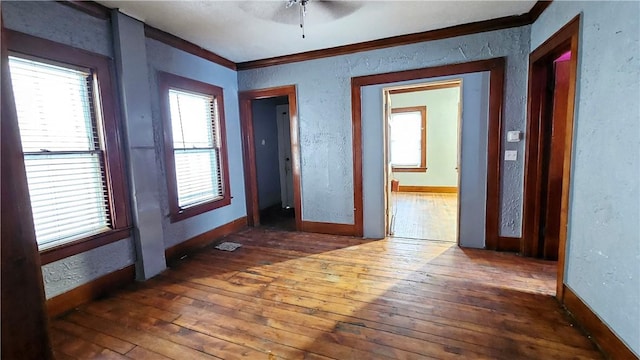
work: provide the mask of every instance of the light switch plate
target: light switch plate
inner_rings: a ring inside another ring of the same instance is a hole
[[[506,151],[505,152],[505,161],[517,161],[517,150],[508,150]]]
[[[520,131],[508,131],[507,134],[507,142],[518,142],[520,141],[521,133]]]

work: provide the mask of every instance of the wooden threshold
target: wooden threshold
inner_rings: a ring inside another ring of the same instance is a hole
[[[592,339],[601,350],[609,359],[627,359],[632,360],[638,358],[612,330],[567,286],[563,283],[564,291],[563,303],[566,309],[579,325]]]
[[[399,192],[413,192],[436,193],[458,193],[458,187],[438,186],[421,186],[403,185],[399,185]]]
[[[348,237],[281,231],[265,228],[251,228],[227,237],[231,241],[241,243],[242,247],[232,252],[207,248],[146,282],[136,283],[101,300],[89,303],[52,322],[54,350],[60,358],[84,358],[109,355],[113,358],[192,359],[291,359],[451,359],[557,359],[562,358],[603,359],[602,355],[590,340],[577,329],[555,299],[555,263],[547,261],[521,258],[513,254],[463,249],[449,243],[393,238],[376,241]]]

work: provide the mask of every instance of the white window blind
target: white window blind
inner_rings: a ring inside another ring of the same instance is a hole
[[[390,121],[391,133],[390,149],[392,166],[401,167],[419,167],[421,163],[423,149],[422,148],[422,117],[420,112],[405,112],[392,114]]]
[[[94,106],[93,76],[88,72],[11,56],[9,60],[11,76],[26,170],[36,236],[40,250],[48,248],[110,229],[111,224],[103,161],[103,153],[101,149]]]
[[[217,100],[212,96],[170,89],[169,94],[172,130],[177,188],[178,198],[178,207],[184,208],[221,198],[224,193],[220,162],[220,139],[218,117]]]

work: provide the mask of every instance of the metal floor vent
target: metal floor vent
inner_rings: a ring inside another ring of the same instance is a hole
[[[214,247],[217,248],[215,249],[226,251],[234,251],[238,248],[242,246],[242,244],[231,242],[223,242]]]

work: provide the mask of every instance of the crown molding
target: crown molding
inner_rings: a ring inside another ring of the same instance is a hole
[[[145,24],[144,27],[145,36],[147,37],[164,43],[175,48],[182,50],[191,54],[205,59],[233,70],[237,70],[237,64],[217,54],[207,50],[195,44],[190,42],[164,31]]]
[[[538,1],[529,12],[521,15],[505,17],[458,25],[446,28],[386,38],[353,44],[275,57],[238,63],[236,64],[238,70],[245,70],[317,59],[379,49],[428,41],[437,40],[466,35],[528,25],[534,22],[552,1]]]
[[[57,2],[75,9],[97,18],[104,19],[110,19],[111,14],[111,10],[107,7],[103,5],[93,1],[87,1],[65,0],[59,0],[55,2]]]
[[[534,22],[553,1],[539,0],[526,14],[505,17],[458,25],[447,28],[391,37],[347,45],[250,61],[236,63],[201,47],[162,30],[145,24],[145,36],[157,40],[174,47],[226,67],[233,70],[245,70],[310,60],[349,54],[360,52],[441,39],[528,25]],[[64,0],[59,2],[98,18],[105,19],[110,19],[110,9],[93,1]]]
[[[544,11],[552,2],[552,0],[546,0],[544,1],[540,0],[536,2],[536,3],[528,13],[530,22],[531,23],[535,22]]]
[[[162,42],[168,45],[191,54],[205,59],[233,70],[237,70],[235,63],[217,54],[203,48],[195,44],[169,33],[146,24],[144,24],[144,31],[146,37]],[[110,19],[112,9],[93,1],[83,1],[67,0],[65,1],[57,1],[60,3],[100,19],[106,20]]]

